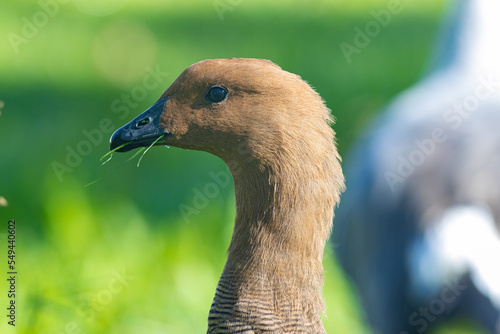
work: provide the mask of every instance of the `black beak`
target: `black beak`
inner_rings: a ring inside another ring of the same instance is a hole
[[[115,151],[119,152],[126,152],[136,148],[150,145],[161,136],[170,134],[169,132],[160,128],[159,124],[161,115],[168,97],[164,97],[159,100],[148,109],[135,118],[130,122],[120,128],[113,133],[110,140],[110,150],[113,150],[123,145],[124,146]]]

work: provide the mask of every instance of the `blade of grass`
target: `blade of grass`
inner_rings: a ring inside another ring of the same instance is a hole
[[[137,165],[137,167],[139,167],[140,163],[142,160],[144,156],[148,151],[148,150],[156,144],[160,139],[164,137],[164,135],[163,135],[159,137],[147,148],[139,159]]]
[[[95,180],[85,185],[85,187],[91,186],[92,185],[102,180],[103,178],[108,176],[118,168],[122,166],[126,163],[132,160],[136,157],[142,152],[144,152],[143,153],[139,159],[137,165],[138,168],[139,166],[141,161],[148,150],[155,145],[158,141],[164,137],[164,135],[161,135],[149,146],[147,148],[143,147],[140,148],[136,153],[126,160],[117,166],[107,173],[102,177]],[[101,160],[104,158],[109,155],[110,157],[101,165],[103,165],[112,159],[113,153],[123,147],[130,143],[126,143],[108,152],[99,159]]]
[[[84,185],[85,188],[90,186],[102,180],[102,177],[101,177],[93,181],[90,181],[92,182],[85,184],[87,185]],[[107,173],[106,175],[108,175]]]
[[[110,155],[110,157],[104,162],[101,164],[103,165],[110,161],[112,157],[114,152],[125,146],[129,144],[130,143],[125,143],[108,152],[101,157],[100,160],[101,162],[106,156]]]
[[[112,173],[117,169],[121,167],[125,164],[133,159],[141,153],[141,152],[145,150],[144,146],[143,148],[142,146],[135,154],[108,172],[102,177],[95,180],[85,185],[84,187],[87,187],[92,185],[98,182],[104,178],[108,176]],[[117,147],[115,150],[118,149]]]
[[[112,159],[113,155],[112,153],[111,153],[108,159],[102,163],[102,165],[106,164],[108,162]]]

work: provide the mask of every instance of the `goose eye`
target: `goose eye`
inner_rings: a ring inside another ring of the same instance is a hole
[[[219,86],[212,86],[208,91],[206,95],[206,99],[211,102],[215,102],[215,103],[223,101],[226,98],[227,94],[227,90],[225,87]]]

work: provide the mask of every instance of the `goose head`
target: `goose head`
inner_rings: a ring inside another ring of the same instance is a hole
[[[161,137],[155,144],[205,151],[220,157],[225,161],[241,161],[244,154],[249,162],[253,157],[263,163],[270,163],[282,149],[290,150],[301,149],[307,150],[314,149],[315,145],[308,147],[298,147],[312,139],[324,138],[332,144],[333,132],[328,125],[330,118],[329,113],[318,94],[298,76],[285,71],[270,61],[254,59],[216,59],[198,62],[185,70],[150,108],[116,131],[111,137],[110,148],[122,152],[143,146],[148,146]]]

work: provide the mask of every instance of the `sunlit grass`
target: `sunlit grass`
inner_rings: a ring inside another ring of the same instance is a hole
[[[18,301],[20,306],[17,333],[59,333],[71,328],[79,329],[84,333],[201,333],[206,331],[206,320],[217,282],[225,260],[225,250],[230,240],[234,206],[231,197],[224,206],[216,202],[188,224],[181,217],[167,216],[154,226],[138,209],[132,201],[120,201],[111,199],[104,205],[97,206],[83,187],[75,181],[68,181],[62,186],[55,186],[49,181],[46,185],[46,213],[43,221],[47,240],[21,246],[24,254],[18,272],[30,274],[21,277],[22,292]],[[329,333],[343,332],[353,334],[370,333],[363,321],[351,289],[336,264],[331,249],[325,251],[325,280],[324,293],[327,304],[327,318],[323,321]],[[440,334],[463,334],[476,332],[453,327],[448,331],[439,331]]]
[[[219,274],[210,266],[214,259],[207,259],[211,245],[205,243],[201,234],[184,232],[172,234],[172,226],[182,226],[184,222],[165,221],[165,225],[153,230],[146,219],[135,209],[133,203],[114,203],[110,201],[107,208],[99,212],[95,211],[80,185],[73,184],[49,191],[46,221],[49,242],[33,245],[37,251],[37,257],[25,262],[19,271],[31,273],[24,281],[26,287],[24,295],[37,302],[37,312],[32,312],[33,303],[19,302],[24,308],[20,311],[32,313],[31,326],[25,321],[19,321],[19,333],[33,333],[34,329],[51,331],[61,330],[73,322],[86,333],[188,333],[203,332],[206,325],[206,317]],[[40,257],[49,261],[39,261]]]
[[[96,209],[80,184],[69,182],[62,187],[48,187],[45,225],[48,241],[23,247],[25,251],[31,248],[37,254],[23,260],[20,271],[31,273],[23,278],[23,298],[18,301],[21,306],[19,324],[17,333],[32,333],[35,328],[41,333],[64,332],[65,328],[79,328],[84,333],[198,333],[206,331],[206,321],[217,282],[225,260],[225,249],[229,243],[234,205],[229,205],[221,212],[209,207],[204,215],[196,218],[188,225],[182,220],[165,219],[160,226],[153,228],[144,216],[135,208],[133,203],[109,201],[105,208]],[[332,261],[331,255],[328,251],[325,259],[326,273],[325,295],[329,303],[328,310],[329,317],[324,323],[333,333],[341,328],[350,328],[350,333],[361,333],[365,331],[359,320],[355,305],[350,302],[351,296],[349,290]]]

